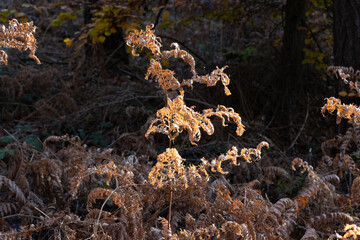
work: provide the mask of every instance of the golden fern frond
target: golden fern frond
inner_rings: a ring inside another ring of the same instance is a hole
[[[354,239],[354,240],[359,238],[360,236],[360,227],[354,224],[346,224],[345,228],[344,226],[345,235],[340,237],[341,240],[350,239]]]
[[[319,190],[319,186],[317,185],[309,185],[311,186],[307,186],[301,190],[300,195],[299,193],[295,200],[295,201],[298,207],[298,210],[302,210],[306,207],[309,202],[311,198],[315,198],[315,197]]]
[[[230,82],[230,80],[227,74],[223,72],[228,66],[223,66],[225,67],[219,68],[218,67],[209,74],[201,76],[198,76],[192,81],[200,83],[205,84],[209,87],[211,86],[215,86],[218,81],[221,81],[222,85],[223,83],[225,94],[227,95],[231,95],[231,93],[227,86]]]
[[[167,59],[171,57],[178,58],[182,59],[185,63],[189,64],[191,68],[191,72],[193,76],[193,78],[195,78],[197,74],[195,67],[195,61],[192,55],[185,51],[186,50],[181,50],[178,44],[177,43],[173,43],[169,46],[172,47],[174,47],[174,49],[169,51],[163,51],[162,54],[162,59]]]
[[[343,80],[345,84],[349,84],[350,89],[355,89],[359,95],[360,91],[360,81],[359,83],[360,77],[360,71],[358,70],[357,69],[356,73],[352,67],[333,66],[329,66],[327,70],[327,74],[329,75],[334,74],[337,79],[339,75],[342,80]],[[354,82],[349,79],[353,79],[355,80]]]
[[[107,199],[111,200],[111,202],[120,208],[123,206],[124,200],[124,196],[123,196],[117,192],[113,191],[115,190],[100,188],[95,188],[89,193],[88,198],[87,205],[86,207],[89,212],[91,211],[93,207],[92,206],[98,199],[101,200],[107,200]]]
[[[183,160],[175,148],[167,148],[164,153],[158,155],[157,162],[155,166],[152,169],[149,174],[149,180],[152,185],[156,188],[161,188],[166,185],[170,185],[176,188],[178,186],[184,189],[186,189],[188,185],[187,183],[186,172],[185,166],[183,164]]]
[[[154,35],[153,25],[148,25],[145,31],[136,29],[130,33],[127,39],[127,45],[132,48],[132,55],[137,56],[136,50],[139,48],[148,48],[154,55],[155,59],[151,59],[150,64],[145,77],[146,81],[151,76],[153,76],[163,90],[166,91],[170,89],[175,90],[181,90],[181,87],[185,86],[192,87],[193,83],[196,82],[207,85],[208,87],[213,86],[219,81],[224,85],[224,90],[226,95],[230,95],[231,93],[227,86],[230,84],[230,80],[227,74],[223,72],[227,67],[218,68],[218,67],[209,74],[201,76],[198,75],[195,68],[195,61],[192,55],[184,50],[181,50],[177,43],[172,43],[171,45],[174,49],[167,51],[161,51],[161,39]],[[181,59],[190,66],[192,75],[191,79],[183,79],[181,83],[174,76],[176,72],[163,68],[160,61],[171,58],[172,57]]]
[[[245,131],[244,126],[241,121],[241,118],[238,113],[235,112],[233,108],[228,108],[222,105],[219,105],[216,110],[217,111],[213,111],[213,109],[209,109],[203,110],[203,115],[205,119],[207,119],[212,116],[216,116],[220,118],[221,118],[223,126],[226,126],[225,121],[230,121],[230,119],[233,120],[233,121],[237,126],[236,132],[238,136],[241,136],[244,132]],[[207,121],[203,121],[206,123],[207,123]],[[203,127],[205,131],[206,128]]]
[[[15,48],[22,52],[23,52],[29,49],[30,50],[29,57],[35,60],[37,64],[41,64],[40,60],[35,56],[35,53],[37,48],[36,44],[36,40],[33,34],[37,27],[33,26],[33,22],[25,23],[20,23],[15,19],[9,21],[9,25],[7,28],[3,25],[0,25],[0,47],[5,48]],[[8,64],[7,56],[6,51],[0,50],[0,64]]]
[[[160,41],[161,42],[160,38],[156,37],[154,34],[154,29],[153,31],[154,25],[153,24],[146,26],[146,31],[134,29],[129,35],[126,39],[126,44],[130,47],[132,48],[132,55],[134,56],[138,56],[140,55],[136,53],[136,51],[139,47],[141,49],[145,47],[149,49],[153,53],[155,57],[160,57],[161,55],[161,51],[160,49],[161,45]]]
[[[184,100],[184,91],[180,89],[180,94],[172,101],[168,96],[167,99],[168,106],[158,110],[157,113],[157,118],[152,121],[145,136],[149,137],[150,134],[158,132],[167,135],[170,141],[172,141],[185,129],[188,133],[190,142],[195,145],[201,139],[201,133],[200,129],[203,129],[208,135],[212,135],[214,132],[214,127],[210,120],[210,116],[216,116],[222,119],[223,126],[226,126],[225,121],[231,119],[236,123],[237,127],[236,133],[240,136],[245,131],[244,126],[241,121],[241,117],[231,108],[227,108],[220,105],[216,110],[210,109],[203,110],[202,114],[185,105]]]
[[[259,160],[261,157],[261,149],[264,147],[270,148],[267,142],[262,142],[258,144],[256,148],[242,148],[239,155],[238,150],[235,146],[234,146],[229,150],[224,158],[224,160],[231,160],[231,164],[236,165],[240,165],[238,164],[236,159],[238,158],[242,158],[246,161],[250,163],[253,161],[251,155],[255,156],[255,160]]]
[[[251,163],[253,160],[252,156],[255,156],[255,161],[259,160],[261,157],[261,150],[264,146],[268,148],[269,146],[267,142],[260,142],[256,148],[242,148],[239,154],[239,151],[236,146],[232,146],[232,148],[228,150],[226,154],[222,154],[216,159],[211,160],[210,163],[205,160],[206,159],[202,159],[203,164],[207,167],[211,167],[212,172],[218,172],[223,174],[227,174],[229,172],[224,172],[222,168],[222,163],[226,161],[230,161],[230,164],[237,166],[241,165],[240,164],[237,160],[237,158],[243,158],[246,162]]]
[[[351,104],[345,105],[347,104],[341,104],[341,100],[334,97],[329,97],[331,98],[326,98],[326,104],[322,107],[321,112],[325,117],[325,112],[327,111],[330,113],[334,113],[332,112],[337,111],[337,116],[336,123],[338,124],[340,123],[342,118],[347,119],[354,125],[359,125],[360,123],[360,108],[359,108],[355,105]]]
[[[181,86],[177,78],[174,77],[175,73],[174,71],[167,69],[163,69],[163,68],[160,62],[155,60],[156,59],[151,59],[150,61],[150,65],[145,76],[145,80],[149,80],[149,77],[153,76],[155,80],[163,91],[166,91],[170,89],[175,90],[179,89]]]
[[[197,167],[193,165],[186,167],[184,166],[183,161],[186,159],[182,159],[178,152],[175,148],[167,148],[165,152],[158,155],[156,165],[152,169],[149,174],[149,180],[152,185],[156,188],[161,188],[165,186],[169,186],[174,189],[180,188],[184,190],[188,188],[190,182],[195,183],[199,179],[203,179],[207,181],[209,178],[208,174],[206,170],[206,164],[204,163]]]

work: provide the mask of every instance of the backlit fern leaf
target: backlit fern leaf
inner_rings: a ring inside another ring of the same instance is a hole
[[[136,56],[140,55],[136,53],[136,51],[139,47],[141,49],[145,47],[151,50],[155,57],[159,57],[161,54],[160,46],[161,47],[160,39],[154,35],[154,31],[152,30],[154,26],[151,24],[146,27],[146,31],[134,29],[129,35],[126,42],[128,46],[132,47],[132,53],[135,57]]]
[[[90,192],[88,196],[87,207],[86,207],[88,211],[92,210],[93,207],[92,206],[96,201],[97,200],[105,200],[109,198],[113,204],[120,208],[123,206],[124,200],[124,196],[114,191],[115,190],[100,188],[95,188]]]
[[[154,81],[158,83],[162,90],[166,91],[170,89],[175,90],[179,89],[180,88],[180,84],[178,80],[174,77],[175,73],[175,72],[168,69],[163,69],[163,68],[160,62],[156,61],[155,59],[151,59],[150,61],[150,65],[145,76],[146,81],[147,80],[152,76],[156,79]]]
[[[327,110],[329,113],[333,113],[336,109],[337,113],[337,121],[336,119],[337,124],[339,124],[342,118],[350,120],[350,122],[354,125],[359,125],[360,123],[360,108],[359,108],[355,105],[350,104],[346,105],[347,104],[341,104],[341,100],[333,97],[329,97],[331,98],[326,98],[326,104],[322,107],[321,111],[323,115],[324,115]]]
[[[147,26],[145,31],[141,30],[135,30],[129,34],[126,42],[128,46],[132,48],[132,55],[137,56],[136,50],[139,48],[148,48],[154,55],[154,59],[150,59],[150,66],[147,71],[145,78],[146,80],[151,76],[153,76],[163,90],[166,91],[170,89],[175,90],[180,90],[184,86],[192,87],[193,83],[196,82],[207,85],[208,87],[215,86],[218,81],[221,81],[224,86],[225,95],[230,95],[231,93],[227,86],[230,82],[230,80],[226,73],[223,72],[226,67],[218,68],[218,67],[209,74],[201,76],[198,75],[195,68],[195,60],[190,54],[183,50],[182,51],[177,43],[172,43],[171,46],[175,49],[167,51],[161,51],[161,40],[154,35],[153,25]],[[168,59],[171,57],[183,59],[185,63],[189,64],[191,68],[192,78],[188,79],[183,79],[181,83],[174,76],[176,72],[163,68],[160,61]]]
[[[327,74],[329,75],[334,74],[337,79],[339,75],[342,80],[343,80],[345,84],[349,84],[350,89],[355,89],[359,95],[360,91],[360,71],[358,70],[357,69],[356,73],[352,67],[333,66],[329,66],[327,70]],[[351,80],[351,79],[355,80],[354,82],[352,81]]]
[[[213,159],[210,163],[206,162],[204,159],[202,160],[205,166],[210,166],[212,171],[215,172],[219,172],[223,174],[227,174],[227,172],[224,172],[222,168],[222,162],[226,161],[230,161],[230,164],[237,166],[240,164],[237,160],[239,158],[243,158],[246,162],[250,163],[253,161],[252,156],[255,156],[255,160],[259,160],[261,157],[261,151],[262,147],[266,147],[268,148],[269,146],[267,142],[260,142],[256,148],[242,148],[240,151],[234,146],[230,149],[227,151],[226,155],[222,154],[217,159]]]
[[[359,236],[360,238],[360,227],[354,224],[346,224],[346,226],[344,228],[345,233],[344,236],[340,236],[340,238],[341,240],[350,239],[358,239]]]
[[[183,164],[183,160],[175,148],[168,148],[165,153],[159,154],[156,165],[154,166],[149,174],[149,179],[151,184],[157,188],[161,188],[165,185],[170,185],[176,187],[178,186],[186,190],[187,186],[186,170]]]
[[[226,126],[225,121],[232,119],[237,124],[237,128],[236,132],[239,136],[242,135],[245,130],[240,117],[232,108],[227,108],[220,105],[215,111],[212,109],[206,109],[201,113],[195,111],[191,108],[185,105],[183,98],[184,98],[184,92],[180,89],[180,95],[172,100],[167,96],[167,102],[168,106],[158,110],[157,113],[157,118],[152,121],[148,130],[145,136],[147,137],[152,133],[162,133],[168,136],[169,140],[172,141],[184,130],[188,131],[190,142],[195,145],[201,139],[201,133],[200,129],[203,129],[208,135],[212,135],[214,132],[214,127],[210,119],[211,116],[216,116],[221,118],[223,125]]]
[[[0,25],[0,47],[5,48],[15,48],[22,52],[23,52],[29,49],[30,50],[29,57],[35,60],[37,64],[41,63],[39,59],[35,56],[35,52],[37,48],[36,44],[36,40],[33,34],[37,28],[33,24],[33,22],[25,23],[20,23],[15,19],[9,21],[9,26],[6,28],[4,25]],[[7,65],[8,61],[8,57],[5,51],[0,50],[0,64],[3,64]]]

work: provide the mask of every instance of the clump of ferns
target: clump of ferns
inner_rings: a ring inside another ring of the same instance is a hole
[[[86,222],[93,225],[93,233],[92,237],[99,238],[100,230],[113,227],[119,225],[124,233],[128,234],[131,239],[143,239],[142,192],[139,185],[143,182],[134,183],[134,171],[138,171],[137,170],[133,161],[117,155],[113,153],[112,149],[108,149],[102,150],[94,148],[89,148],[83,144],[78,137],[71,137],[65,135],[60,137],[54,136],[48,137],[44,142],[44,147],[50,156],[62,159],[63,178],[63,184],[66,190],[67,199],[71,201],[77,200],[81,205],[85,199],[86,207]],[[63,142],[68,142],[66,147],[62,147],[59,151],[51,153],[50,148],[52,142],[54,147]]]
[[[153,25],[148,25],[145,30],[135,30],[131,32],[127,38],[127,45],[132,48],[132,53],[135,57],[140,55],[135,50],[145,48],[150,50],[154,57],[150,59],[150,64],[145,75],[145,79],[153,78],[166,97],[166,106],[158,110],[156,114],[156,118],[152,121],[145,135],[148,138],[150,134],[157,133],[161,133],[167,135],[169,142],[169,146],[164,153],[158,155],[156,164],[149,173],[149,182],[153,185],[155,189],[166,189],[169,194],[168,229],[171,229],[171,212],[173,196],[174,192],[184,190],[188,188],[189,184],[195,183],[200,179],[209,180],[208,168],[213,172],[226,173],[222,168],[222,163],[229,160],[231,164],[240,165],[236,158],[242,158],[251,163],[253,155],[258,160],[261,156],[261,148],[269,145],[265,142],[261,142],[256,148],[244,148],[239,150],[234,146],[225,154],[216,159],[209,161],[203,158],[198,166],[191,165],[186,167],[184,164],[185,159],[180,156],[176,148],[172,148],[172,144],[176,138],[185,130],[188,134],[189,140],[194,146],[201,140],[201,130],[205,131],[208,135],[214,134],[214,127],[210,118],[214,116],[219,117],[222,121],[222,125],[226,127],[226,121],[232,120],[237,126],[236,132],[238,136],[241,136],[245,130],[240,117],[233,109],[220,105],[215,109],[205,109],[201,112],[195,111],[194,107],[189,107],[185,104],[184,99],[185,92],[184,87],[193,88],[195,82],[205,84],[209,87],[214,86],[220,81],[224,87],[225,94],[230,95],[231,93],[228,87],[230,80],[228,76],[224,71],[227,66],[221,68],[217,68],[209,74],[203,75],[199,75],[196,71],[194,58],[188,53],[180,48],[176,42],[171,44],[172,50],[166,51],[162,51],[161,39],[154,35]],[[180,81],[175,77],[175,72],[169,69],[165,69],[161,62],[170,58],[180,59],[190,66],[191,78]],[[173,98],[170,97],[170,92],[178,94]]]
[[[343,104],[340,99],[334,97],[326,98],[326,102],[321,111],[323,115],[327,112],[332,113],[336,112],[337,117],[336,122],[338,125],[342,119],[346,119],[350,125],[344,135],[339,134],[336,138],[324,142],[322,149],[325,156],[323,158],[320,167],[329,169],[326,170],[336,170],[338,175],[342,178],[347,175],[351,178],[354,176],[359,176],[360,171],[354,159],[358,158],[358,154],[360,150],[360,109],[357,105],[351,104]],[[360,96],[360,70],[356,71],[351,67],[330,66],[326,72],[330,75],[339,78],[346,84],[348,84],[350,89],[356,92],[355,96]],[[328,149],[335,149],[339,151],[335,156],[331,156]],[[349,188],[350,190],[350,183],[348,183]]]

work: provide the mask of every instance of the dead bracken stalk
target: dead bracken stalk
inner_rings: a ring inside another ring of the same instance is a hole
[[[148,48],[153,55],[145,77],[147,81],[151,76],[166,95],[167,101],[167,106],[157,111],[156,117],[151,123],[145,136],[148,137],[153,133],[161,133],[167,135],[169,139],[169,147],[166,152],[159,155],[156,164],[151,171],[149,175],[150,183],[156,188],[166,188],[170,191],[169,204],[168,231],[171,231],[171,214],[173,193],[180,189],[185,190],[188,186],[189,182],[204,177],[207,181],[209,177],[206,169],[210,167],[211,171],[226,174],[222,169],[221,165],[223,161],[230,160],[231,164],[238,165],[237,158],[242,157],[248,162],[252,161],[251,155],[255,155],[258,160],[261,156],[261,149],[263,146],[270,147],[267,143],[263,142],[255,149],[242,149],[239,155],[237,148],[233,147],[226,155],[222,155],[210,163],[206,160],[202,158],[202,164],[196,168],[195,166],[185,167],[182,159],[175,148],[171,148],[171,144],[180,133],[187,131],[190,143],[195,145],[201,140],[201,130],[205,131],[208,135],[214,134],[214,127],[209,117],[218,116],[222,121],[222,125],[226,127],[226,121],[232,120],[237,126],[236,134],[240,137],[245,130],[239,115],[234,109],[219,105],[216,110],[212,109],[204,109],[202,113],[194,111],[194,107],[187,107],[184,101],[184,86],[193,88],[195,82],[208,85],[208,87],[213,86],[220,80],[223,85],[226,96],[232,94],[228,88],[230,80],[226,73],[223,72],[227,67],[217,68],[209,74],[203,76],[199,76],[196,71],[194,58],[188,53],[180,48],[176,42],[170,45],[175,49],[168,51],[162,51],[161,39],[154,35],[153,25],[148,25],[145,31],[141,30],[135,30],[129,34],[127,41],[127,45],[132,48],[132,55],[138,56],[137,49]],[[172,57],[182,60],[190,66],[192,78],[179,81],[175,76],[175,72],[171,70],[163,68],[161,61]],[[173,99],[168,96],[168,91],[179,91],[178,96]]]

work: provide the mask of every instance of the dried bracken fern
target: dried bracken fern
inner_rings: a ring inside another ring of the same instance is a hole
[[[318,216],[315,216],[310,219],[310,225],[315,228],[319,228],[320,225],[325,224],[335,224],[340,222],[341,223],[353,223],[358,218],[352,217],[348,214],[340,212],[335,212],[333,213],[325,213]]]
[[[26,199],[24,194],[22,190],[18,187],[16,183],[4,176],[0,176],[0,189],[4,187],[5,187],[12,193],[19,204],[20,205],[22,205],[26,203]]]
[[[160,86],[163,91],[166,91],[170,89],[175,90],[180,90],[184,86],[192,87],[194,82],[205,84],[208,86],[215,86],[218,81],[221,81],[224,86],[225,95],[230,95],[231,93],[227,86],[230,82],[230,80],[226,73],[223,72],[226,67],[221,68],[217,68],[209,74],[202,76],[198,75],[195,68],[195,60],[190,54],[185,51],[180,49],[179,45],[176,42],[170,45],[175,49],[168,51],[161,51],[161,40],[154,35],[153,25],[147,26],[145,31],[136,29],[128,35],[126,42],[128,46],[132,48],[132,55],[137,56],[136,49],[148,48],[154,54],[154,59],[150,59],[150,66],[147,71],[145,78],[146,80],[151,76],[153,76]],[[168,69],[163,69],[161,61],[171,57],[182,59],[185,63],[189,64],[191,68],[192,78],[190,79],[185,79],[181,82],[174,77],[175,72]]]
[[[339,238],[343,240],[348,239],[358,239],[359,236],[360,238],[360,227],[354,224],[346,224],[346,226],[344,228],[345,233],[344,236],[342,236]]]
[[[321,111],[323,115],[327,111],[332,113],[337,110],[337,118],[336,122],[339,124],[342,118],[348,119],[350,123],[356,126],[360,124],[360,109],[355,105],[351,104],[345,105],[347,104],[341,104],[341,100],[333,97],[329,97],[331,98],[326,98],[326,104],[322,107]],[[354,70],[351,66],[350,68],[344,67],[334,66],[330,66],[326,72],[330,75],[335,75],[338,79],[338,75],[348,85],[349,83],[350,89],[355,89],[359,95],[360,91],[360,87],[359,89],[360,83],[359,84],[360,76],[360,71],[356,71],[354,74]],[[354,78],[355,82],[349,80]]]
[[[204,164],[197,167],[193,165],[188,166],[190,167],[185,167],[183,163],[184,159],[182,159],[177,150],[173,148],[168,148],[165,152],[159,155],[158,156],[156,165],[153,167],[149,174],[149,180],[152,185],[156,188],[161,188],[165,186],[170,186],[174,190],[178,189],[177,188],[185,190],[191,182],[196,184],[197,179],[201,179],[203,178],[207,180],[210,178],[206,170]]]
[[[351,192],[350,190],[351,196],[350,194],[351,200],[353,205],[359,205],[360,203],[360,176],[359,176],[355,178],[351,186]]]
[[[327,70],[327,74],[329,75],[334,74],[338,79],[338,76],[343,80],[345,84],[349,84],[350,89],[355,89],[357,93],[360,93],[360,71],[358,70],[357,69],[356,73],[352,67],[333,66],[329,66]],[[355,80],[355,82],[354,82],[350,80]]]
[[[266,147],[268,148],[269,146],[267,142],[262,142],[255,148],[245,148],[241,149],[239,154],[238,148],[234,146],[230,149],[227,151],[226,155],[222,154],[216,159],[211,160],[210,163],[202,159],[203,163],[206,167],[211,167],[212,172],[219,172],[223,174],[227,174],[229,172],[224,172],[222,168],[222,163],[226,161],[230,161],[230,164],[237,166],[241,164],[236,160],[239,158],[243,158],[246,162],[251,163],[253,160],[251,155],[255,156],[255,161],[260,159],[261,157],[261,151],[262,147]]]
[[[152,133],[162,133],[168,136],[169,140],[172,141],[184,130],[188,131],[190,143],[195,144],[201,139],[201,128],[209,135],[214,134],[214,127],[209,118],[212,116],[216,116],[222,119],[223,126],[226,126],[225,121],[232,119],[237,124],[237,128],[236,132],[239,136],[242,135],[245,130],[240,117],[232,108],[227,108],[221,105],[214,111],[210,109],[203,110],[202,114],[195,111],[191,108],[186,106],[183,100],[184,93],[181,89],[179,96],[172,100],[167,96],[167,102],[168,106],[157,111],[157,118],[153,120],[145,136],[147,137]]]
[[[161,54],[161,49],[160,51],[161,44],[161,40],[157,37],[154,35],[154,31],[151,29],[155,26],[151,25],[146,26],[146,31],[134,29],[129,35],[127,38],[127,45],[132,48],[132,53],[135,57],[139,55],[135,51],[139,48],[141,49],[145,47],[152,51],[155,57],[159,57]]]
[[[145,76],[146,81],[152,76],[166,96],[167,106],[157,111],[156,117],[150,124],[145,136],[149,137],[151,133],[161,133],[168,136],[170,147],[163,153],[158,155],[156,164],[149,173],[149,180],[152,186],[157,189],[168,189],[169,207],[168,220],[162,218],[161,222],[163,226],[162,230],[154,229],[151,233],[162,239],[178,239],[177,234],[172,234],[171,225],[176,224],[180,221],[181,215],[177,214],[173,216],[173,222],[171,218],[173,205],[173,193],[180,195],[175,197],[187,196],[189,191],[193,192],[197,185],[209,181],[209,175],[206,170],[210,167],[213,172],[226,173],[221,166],[224,161],[229,161],[234,165],[239,165],[237,158],[241,158],[250,163],[253,155],[257,160],[261,158],[261,148],[269,145],[264,141],[255,148],[244,148],[239,151],[236,147],[232,147],[226,154],[209,162],[205,159],[197,166],[185,167],[184,160],[175,148],[171,148],[171,144],[184,130],[188,133],[191,144],[195,145],[201,140],[201,129],[209,135],[214,134],[214,126],[210,118],[215,116],[221,119],[222,125],[226,127],[226,122],[232,120],[237,126],[236,134],[241,136],[245,130],[240,117],[233,109],[220,105],[215,109],[204,109],[202,113],[194,111],[194,107],[185,106],[183,86],[193,87],[194,81],[209,86],[215,86],[219,80],[224,86],[226,96],[231,94],[228,87],[230,80],[224,71],[226,67],[216,69],[209,74],[200,77],[196,71],[194,58],[175,43],[171,44],[174,49],[167,51],[161,51],[160,39],[154,35],[152,24],[143,31],[134,30],[127,38],[127,45],[132,48],[133,56],[139,56],[135,51],[139,48],[147,48],[155,55],[150,61],[150,65]],[[205,222],[199,221],[199,227],[193,231],[183,230],[180,234],[181,238],[190,239],[208,239],[212,237],[220,237],[221,233],[227,236],[242,236],[246,238],[250,236],[255,239],[256,234],[253,226],[249,221],[245,223],[231,220],[216,222],[222,224],[222,228],[218,229],[215,225],[214,212],[210,217],[211,209],[206,215],[209,219]],[[163,68],[161,61],[171,58],[181,59],[190,66],[192,78],[180,81],[176,78],[174,71]],[[231,201],[229,194],[225,198],[237,208],[236,214],[240,216],[243,212],[240,207],[244,205],[239,200]],[[178,91],[179,95],[173,98],[169,98],[169,90]],[[197,198],[193,198],[195,204],[199,204],[205,198],[201,195]],[[221,216],[220,212],[215,216]],[[222,197],[217,198],[220,202]],[[218,191],[219,195],[224,196]]]
[[[37,48],[36,44],[36,40],[33,35],[36,29],[32,22],[26,23],[20,23],[15,19],[9,21],[9,25],[7,28],[3,25],[0,25],[0,47],[5,48],[15,48],[22,52],[23,52],[29,49],[30,50],[29,57],[35,60],[37,64],[41,63],[39,59],[35,56],[35,52]],[[0,64],[8,65],[8,57],[5,51],[0,50]]]
[[[340,123],[342,118],[350,120],[350,122],[354,125],[359,125],[360,123],[360,108],[359,108],[355,105],[350,104],[346,105],[347,104],[341,104],[341,100],[333,97],[329,97],[331,98],[326,98],[326,104],[322,107],[321,111],[324,116],[325,112],[327,111],[331,113],[332,113],[337,110],[337,116],[336,123],[338,124]]]

